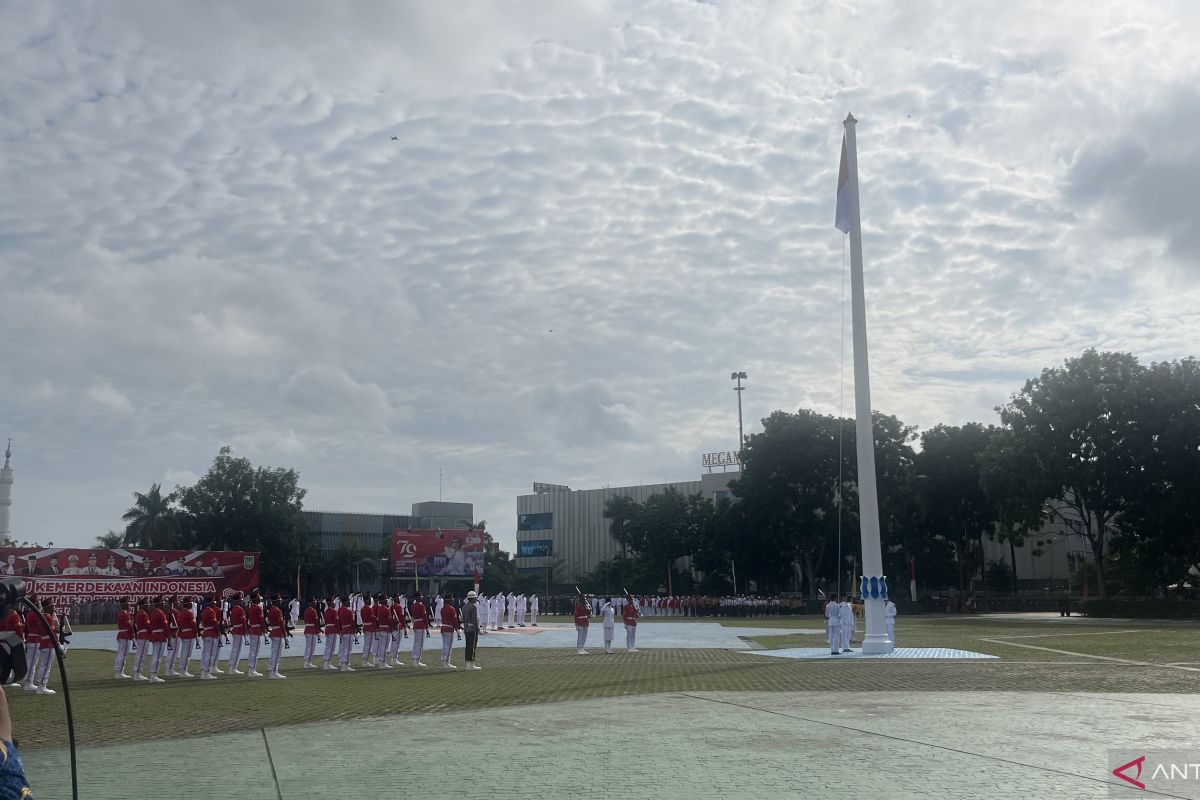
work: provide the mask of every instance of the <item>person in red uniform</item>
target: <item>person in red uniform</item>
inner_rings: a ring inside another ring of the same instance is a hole
[[[178,613],[180,606],[178,600],[174,595],[165,597],[168,622],[168,645],[167,649],[170,654],[168,658],[167,673],[174,676],[180,675],[179,664],[184,649],[179,644],[179,628]]]
[[[333,597],[327,597],[323,614],[325,645],[323,664],[323,670],[333,670],[337,668],[334,661],[338,651],[339,632],[338,613]]]
[[[247,613],[243,603],[243,595],[239,592],[234,597],[228,613],[231,639],[231,648],[228,661],[230,675],[240,675],[245,674],[238,668],[241,657],[241,652],[247,633]]]
[[[421,660],[425,638],[429,625],[429,615],[420,592],[416,592],[413,602],[409,607],[409,614],[412,621],[413,637],[412,656],[413,665],[419,667],[426,666]]]
[[[262,677],[262,673],[257,671],[257,663],[260,649],[266,630],[266,619],[261,596],[256,590],[251,596],[250,605],[247,611],[247,636],[248,640],[247,671],[247,677]]]
[[[116,640],[117,649],[114,666],[114,679],[131,679],[130,675],[124,672],[125,665],[128,657],[129,649],[134,639],[134,629],[133,616],[130,610],[130,597],[121,597],[116,622],[117,627]]]
[[[376,668],[388,669],[392,667],[388,660],[388,649],[391,643],[392,631],[394,619],[387,595],[380,593],[375,598],[375,609],[374,622],[376,629],[375,641],[373,658]]]
[[[219,604],[212,597],[203,604],[200,616],[200,634],[202,642],[200,680],[216,680],[216,676],[212,671],[218,661],[221,636],[221,613]]]
[[[135,641],[139,643],[135,664],[134,681],[148,681],[147,677],[143,673],[143,666],[151,648],[150,639],[150,604],[148,598],[142,598],[138,603],[138,609],[134,616]]]
[[[150,614],[149,621],[150,634],[149,639],[152,650],[152,659],[149,679],[150,683],[161,683],[166,682],[159,674],[163,664],[165,650],[170,634],[166,602],[162,596],[157,598],[156,606]]]
[[[627,601],[623,608],[622,616],[626,631],[627,652],[634,653],[638,652],[636,648],[636,639],[637,621],[640,615],[640,611],[632,596],[627,595]]]
[[[345,672],[351,672],[356,671],[351,667],[350,662],[356,631],[356,624],[355,614],[350,605],[350,599],[348,595],[344,595],[341,599],[341,607],[338,611],[339,641],[340,671]]]
[[[303,668],[307,669],[318,668],[312,662],[319,636],[320,626],[320,620],[316,598],[310,597],[303,613],[305,645]]]
[[[282,596],[276,595],[267,612],[270,646],[268,679],[285,679],[280,670],[283,649],[287,634],[287,621],[284,611],[284,602]]]
[[[445,669],[458,669],[450,662],[453,643],[456,632],[461,641],[461,629],[458,611],[454,603],[454,597],[451,593],[445,597],[440,614],[440,628],[442,643],[441,663]]]
[[[41,602],[42,612],[40,617],[33,613],[28,614],[25,623],[28,637],[37,639],[37,654],[32,677],[27,676],[25,690],[35,691],[40,695],[52,695],[57,693],[48,688],[48,681],[55,654],[55,645],[58,635],[58,629],[52,601],[47,598]]]
[[[399,595],[395,595],[393,599],[391,609],[393,620],[393,633],[388,662],[392,666],[403,666],[403,662],[399,660],[398,655],[401,640],[407,636],[407,616]]]
[[[374,661],[374,645],[377,628],[375,622],[376,608],[373,603],[372,596],[368,594],[363,597],[364,604],[359,612],[363,642],[361,654],[362,660],[361,667],[373,666]]]
[[[0,682],[8,688],[19,688],[29,671],[25,653],[25,623],[20,613],[14,607],[0,622],[0,641],[9,649],[12,664],[10,672],[0,676]]]
[[[197,638],[197,626],[195,617],[191,609],[191,598],[187,596],[181,596],[176,603],[175,616],[177,639],[175,644],[176,652],[175,664],[177,668],[172,674],[181,677],[195,677],[187,670]]]
[[[587,654],[585,648],[587,638],[590,619],[590,613],[587,599],[580,595],[577,600],[574,611],[574,620],[577,632],[577,652],[582,655]]]

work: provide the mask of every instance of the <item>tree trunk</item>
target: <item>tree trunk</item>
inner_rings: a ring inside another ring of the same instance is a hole
[[[1099,599],[1107,599],[1107,592],[1105,580],[1103,557],[1104,545],[1104,534],[1102,529],[1092,541],[1092,546],[1097,576],[1097,595]],[[1086,582],[1086,572],[1083,572],[1083,578]]]

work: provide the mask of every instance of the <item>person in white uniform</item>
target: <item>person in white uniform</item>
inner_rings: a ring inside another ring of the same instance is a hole
[[[521,594],[516,597],[517,604],[516,613],[516,623],[518,627],[525,627],[526,603],[525,595]]]
[[[290,623],[293,628],[296,627],[299,617],[301,604],[298,598],[293,598],[289,603],[289,617]]]
[[[825,608],[825,614],[827,626],[827,633],[831,655],[839,655],[841,638],[841,604],[831,596],[827,601]]]
[[[604,646],[604,650],[606,654],[613,654],[612,643],[614,635],[615,621],[615,609],[610,598],[605,598],[601,611]]]
[[[537,617],[539,609],[539,601],[537,595],[533,594],[530,598],[530,615],[531,619],[530,623],[532,627],[537,627]]]
[[[484,631],[488,630],[491,606],[486,596],[479,595],[476,601],[476,605],[478,614],[479,631]]]
[[[516,597],[515,593],[510,592],[507,597],[506,627],[511,628],[515,627],[516,605]]]
[[[851,652],[850,644],[855,628],[855,618],[851,596],[846,596],[843,601],[840,611],[841,619],[841,647],[843,653]]]
[[[492,627],[493,630],[498,630],[503,627],[503,623],[505,600],[503,593],[499,593],[493,598]]]
[[[894,629],[897,612],[896,605],[889,598],[885,603],[885,621],[887,636],[890,641],[895,642]]]

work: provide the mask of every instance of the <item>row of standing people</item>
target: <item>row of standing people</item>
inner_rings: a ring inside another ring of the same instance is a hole
[[[264,676],[258,669],[262,644],[269,644],[267,678],[286,679],[280,670],[284,649],[289,649],[294,627],[292,604],[277,595],[267,602],[255,591],[245,603],[239,595],[226,605],[211,598],[144,598],[133,607],[126,597],[117,618],[117,649],[113,677],[162,684],[167,676],[190,678],[189,666],[195,650],[200,650],[199,679],[214,680],[225,672],[219,666],[222,644],[228,644],[227,667],[230,675]],[[436,624],[442,635],[442,665],[453,670],[449,655],[456,633],[460,642],[466,633],[468,669],[477,670],[475,651],[479,629],[475,592],[470,592],[461,613],[451,597],[441,598],[433,620],[419,592],[410,604],[404,596],[346,596],[309,600],[303,614],[304,655],[302,668],[352,672],[351,657],[361,642],[361,666],[388,669],[403,665],[399,655],[401,641],[411,637],[413,665],[420,667],[427,632]],[[131,653],[134,661],[134,675],[124,672]],[[324,638],[322,665],[313,663]],[[239,669],[245,652],[246,671]]]
[[[40,602],[41,616],[29,611],[13,609],[0,621],[0,640],[11,654],[12,668],[10,673],[0,677],[6,688],[22,688],[41,695],[55,695],[55,691],[48,686],[55,658],[55,642],[65,649],[70,633],[70,624],[66,616],[58,613],[52,600],[47,598]],[[36,603],[36,597],[29,600]]]

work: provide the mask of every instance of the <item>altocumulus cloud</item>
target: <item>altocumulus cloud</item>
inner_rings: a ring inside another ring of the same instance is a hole
[[[18,440],[17,535],[81,543],[115,525],[133,490],[199,475],[222,443],[258,462],[298,467],[315,508],[400,511],[435,494],[442,467],[449,499],[466,499],[511,544],[515,495],[535,479],[586,486],[695,476],[699,452],[736,445],[730,369],[748,370],[747,427],[775,408],[838,409],[843,250],[831,216],[841,118],[853,109],[859,124],[875,406],[918,425],[984,419],[1029,375],[1090,345],[1130,349],[1149,359],[1187,355],[1200,333],[1195,272],[1196,92],[1197,11],[1191,3],[1007,4],[984,13],[963,3],[473,2],[464,4],[330,3],[11,3],[0,9],[0,284],[3,288],[0,430]]]

